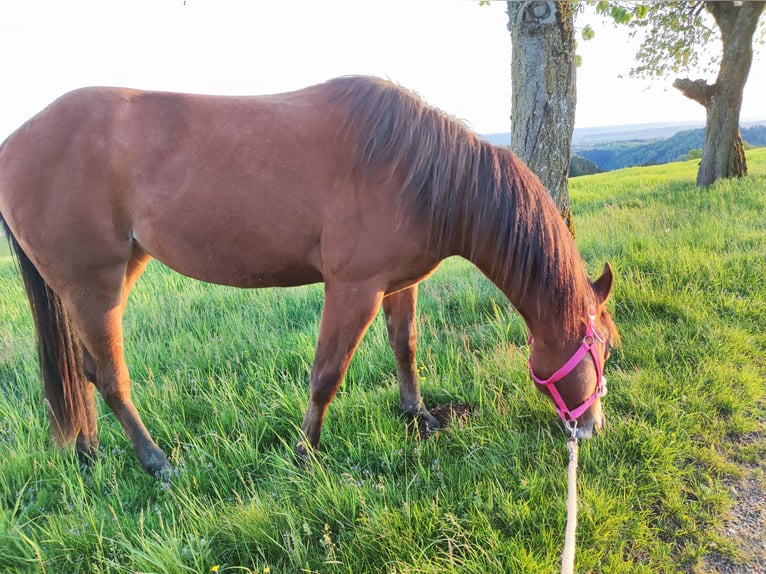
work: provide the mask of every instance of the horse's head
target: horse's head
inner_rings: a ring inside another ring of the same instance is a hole
[[[530,339],[530,351],[529,364],[531,376],[540,390],[550,397],[557,412],[570,430],[576,425],[577,438],[589,438],[606,424],[600,400],[606,393],[606,380],[603,374],[603,368],[618,335],[605,304],[611,292],[613,280],[611,267],[607,262],[601,276],[591,284],[594,296],[594,302],[588,305],[586,315],[582,321],[582,332],[576,339],[562,340],[561,333],[545,332]]]

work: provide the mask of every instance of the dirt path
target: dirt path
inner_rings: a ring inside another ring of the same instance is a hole
[[[722,533],[737,547],[737,555],[734,560],[729,556],[714,552],[705,557],[700,574],[766,574],[766,460],[762,459],[753,465],[743,466],[743,476],[730,483],[730,489],[736,502],[729,513]],[[766,445],[766,435],[759,433],[752,439],[756,442]]]
[[[766,489],[761,481],[752,474],[732,484],[732,491],[737,501],[732,509],[724,531],[725,536],[737,546],[742,562],[734,562],[729,557],[714,552],[705,558],[704,566],[700,574],[716,573],[727,574],[766,574]]]

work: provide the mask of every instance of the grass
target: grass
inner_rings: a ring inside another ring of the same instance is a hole
[[[0,261],[4,261],[6,258],[10,256],[10,249],[6,239],[4,235],[0,232]]]
[[[467,263],[450,259],[422,286],[418,361],[427,404],[462,401],[476,407],[462,428],[451,428],[424,442],[407,433],[398,409],[394,366],[381,317],[373,324],[328,415],[318,463],[297,467],[291,454],[307,397],[307,383],[323,296],[320,286],[283,290],[242,291],[196,283],[153,263],[134,291],[126,319],[127,357],[134,381],[134,397],[148,427],[177,469],[169,488],[143,474],[115,418],[103,407],[100,423],[103,454],[87,469],[80,468],[72,452],[51,448],[40,390],[30,315],[7,249],[0,254],[0,572],[305,572],[338,573],[552,572],[558,569],[565,525],[566,447],[553,410],[533,388],[526,373],[523,324],[497,289]],[[713,549],[740,561],[739,549],[719,534],[731,497],[725,483],[765,457],[766,320],[766,148],[749,151],[750,177],[700,190],[693,186],[696,162],[632,169],[573,179],[571,187],[580,248],[593,275],[610,259],[618,275],[612,309],[625,343],[608,364],[607,432],[580,448],[577,570],[581,572],[642,573],[697,571],[705,554]]]

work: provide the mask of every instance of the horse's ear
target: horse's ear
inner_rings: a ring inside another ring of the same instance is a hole
[[[609,262],[607,261],[604,266],[601,276],[593,283],[593,287],[597,294],[599,299],[599,304],[602,304],[607,301],[611,293],[613,285],[613,275],[612,268]]]

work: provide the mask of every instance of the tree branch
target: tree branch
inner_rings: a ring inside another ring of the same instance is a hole
[[[691,80],[687,78],[679,79],[674,80],[673,87],[681,91],[683,95],[707,107],[711,96],[713,95],[715,88],[715,84],[711,85],[707,83],[704,79],[695,80]]]

